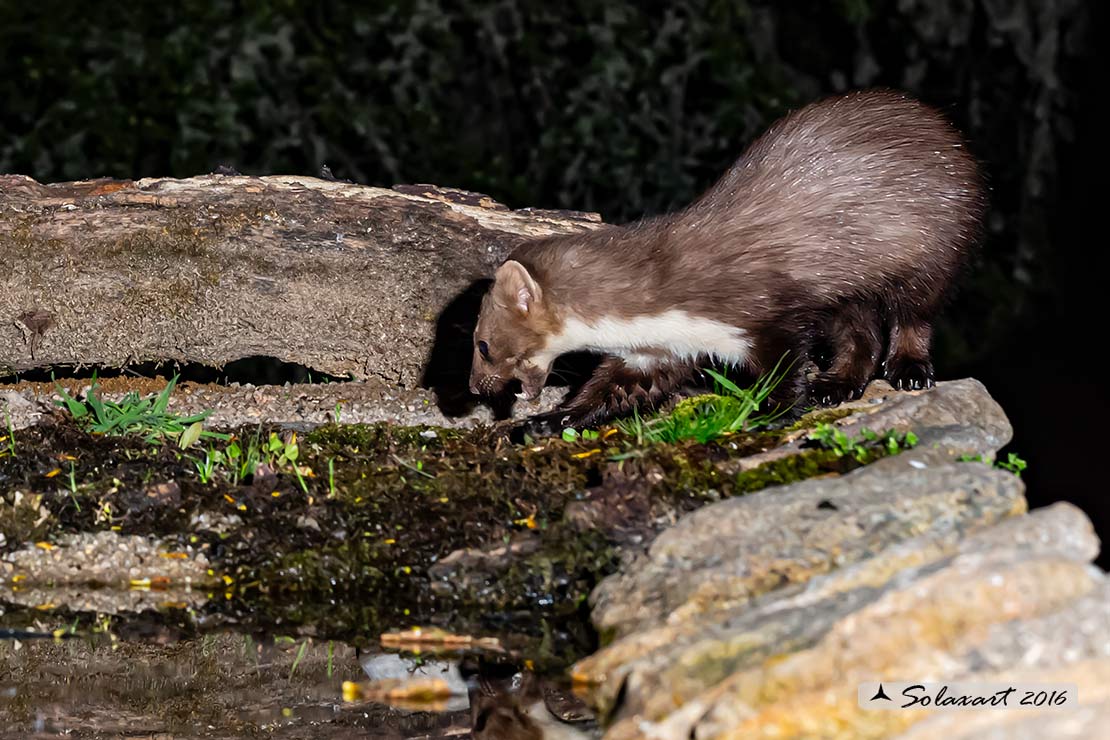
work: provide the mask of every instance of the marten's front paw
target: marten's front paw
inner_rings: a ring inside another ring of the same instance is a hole
[[[526,436],[535,439],[558,436],[566,426],[571,426],[568,412],[556,410],[552,412],[536,415],[523,420],[510,429],[509,434],[510,441],[517,444],[523,444]]]
[[[866,386],[840,378],[822,373],[809,384],[807,391],[808,398],[813,403],[823,406],[833,406],[848,401],[858,399],[863,393]]]
[[[920,390],[933,387],[935,383],[933,368],[928,360],[919,360],[896,358],[886,364],[884,375],[886,379],[896,390]]]

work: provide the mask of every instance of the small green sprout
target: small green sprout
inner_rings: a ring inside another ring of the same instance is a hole
[[[309,640],[306,638],[300,645],[293,663],[291,667],[288,679],[292,680],[294,674],[305,654]]]
[[[840,457],[850,456],[858,462],[865,463],[874,457],[875,450],[880,449],[890,456],[915,446],[919,442],[917,435],[912,432],[899,433],[895,430],[889,430],[881,435],[867,428],[861,429],[858,437],[849,437],[842,429],[831,424],[825,423],[816,426],[808,438]]]
[[[13,458],[16,457],[16,437],[13,423],[11,419],[10,413],[6,408],[5,415],[7,433],[4,437],[0,437],[0,443],[6,443],[8,449],[5,454]],[[0,454],[1,458],[4,454]]]
[[[203,484],[207,484],[211,479],[214,473],[218,467],[224,464],[226,458],[223,452],[214,448],[210,447],[205,451],[205,456],[203,460],[199,460],[193,461],[198,471],[198,476]]]
[[[978,455],[963,455],[956,459],[961,462],[981,462],[999,469],[1005,470],[1019,477],[1028,468],[1028,463],[1016,453],[1009,452],[1005,461],[992,459],[990,456]]]
[[[1025,460],[1015,453],[1008,453],[1007,461],[997,461],[995,466],[1008,471],[1019,477],[1026,469],[1028,465]]]
[[[589,429],[578,430],[573,428],[564,428],[561,435],[563,440],[567,442],[574,442],[578,440],[587,441],[595,441],[600,439],[600,431]]]
[[[75,466],[73,461],[70,461],[70,469],[68,478],[69,482],[69,491],[77,511],[80,512],[81,508],[76,496],[77,490],[77,486],[75,478]]]

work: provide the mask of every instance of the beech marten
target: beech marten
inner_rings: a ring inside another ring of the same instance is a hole
[[[475,331],[471,391],[483,394],[499,393],[514,378],[522,382],[521,398],[534,398],[545,384],[554,360],[563,353],[586,350],[606,355],[592,377],[562,408],[559,417],[566,425],[595,425],[615,415],[658,406],[693,376],[700,364],[725,363],[758,373],[770,370],[786,355],[792,367],[780,388],[781,401],[832,404],[856,397],[879,371],[897,389],[921,389],[934,385],[930,359],[931,325],[955,276],[979,236],[985,199],[978,167],[959,132],[936,110],[893,90],[867,90],[826,99],[797,110],[772,125],[710,190],[682,211],[633,224],[524,242],[498,269],[483,303]],[[809,382],[801,368],[819,342],[830,356]]]

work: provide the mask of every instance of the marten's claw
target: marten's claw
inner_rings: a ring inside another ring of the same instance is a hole
[[[913,391],[931,388],[935,385],[933,369],[930,362],[925,361],[906,360],[889,363],[886,369],[886,379],[896,390]]]
[[[512,443],[523,444],[525,435],[534,439],[558,436],[569,424],[570,419],[566,411],[557,411],[536,415],[523,420],[509,430],[509,438]]]
[[[811,401],[822,406],[833,406],[849,401],[858,399],[863,393],[866,385],[861,385],[851,380],[846,380],[832,376],[822,375],[810,383],[808,394]]]

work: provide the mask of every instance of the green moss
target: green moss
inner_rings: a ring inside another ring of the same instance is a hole
[[[391,425],[383,422],[371,424],[350,424],[344,425],[330,424],[319,427],[305,435],[304,439],[308,443],[336,451],[351,449],[374,450],[384,446],[425,447],[440,448],[445,441],[457,442],[471,436],[476,441],[476,432],[424,425],[410,426]]]
[[[770,486],[784,485],[831,473],[843,473],[860,466],[853,459],[836,456],[833,452],[826,450],[810,450],[778,459],[737,474],[732,482],[732,493],[737,494],[754,492]]]
[[[697,418],[706,414],[706,406],[711,406],[722,413],[740,413],[740,401],[735,398],[713,394],[703,394],[683,399],[676,404],[669,414],[677,420],[691,424]]]
[[[857,413],[858,409],[841,406],[827,408],[819,408],[808,412],[792,424],[787,427],[782,431],[793,431],[811,429],[821,424],[829,424]]]

